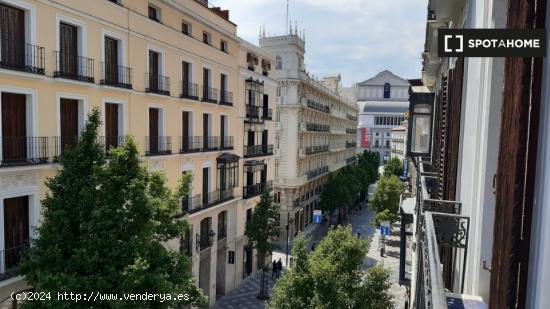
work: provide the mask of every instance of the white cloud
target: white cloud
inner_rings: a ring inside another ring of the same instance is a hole
[[[297,20],[300,29],[306,29],[306,65],[317,77],[324,74],[341,72],[346,85],[367,79],[383,69],[389,69],[405,78],[420,77],[420,56],[423,46],[425,30],[427,0],[290,0],[290,20]],[[285,28],[286,0],[214,0],[213,3],[230,10],[231,20],[238,24],[238,35],[256,44],[260,27],[265,24],[267,32],[282,34]]]

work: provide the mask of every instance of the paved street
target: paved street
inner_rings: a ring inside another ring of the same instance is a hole
[[[399,235],[397,226],[393,228],[392,233],[386,242],[386,254],[384,258],[380,257],[379,235],[380,231],[370,224],[374,218],[374,213],[366,207],[362,207],[362,211],[355,211],[347,216],[347,223],[351,224],[354,233],[360,233],[361,237],[365,239],[371,239],[370,249],[364,261],[364,267],[366,269],[380,263],[392,270],[392,282],[395,282],[392,287],[392,292],[396,301],[403,299],[405,290],[397,284],[398,280],[399,250]],[[227,295],[222,298],[216,303],[215,308],[222,309],[229,309],[233,308],[248,309],[265,308],[265,303],[255,298],[258,294],[261,273],[257,272],[248,278],[237,288]],[[319,226],[310,236],[313,242],[318,243],[326,233],[328,225],[324,224]],[[285,251],[280,251],[273,254],[273,258],[282,260],[285,265]],[[273,283],[269,274],[269,290],[271,290]],[[397,308],[402,308],[401,302],[397,302]]]

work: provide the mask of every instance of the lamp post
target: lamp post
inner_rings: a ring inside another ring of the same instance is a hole
[[[294,222],[294,218],[290,218],[290,214],[288,211],[287,216],[286,235],[286,265],[288,266],[289,260],[288,262],[289,256],[289,243],[290,225]]]

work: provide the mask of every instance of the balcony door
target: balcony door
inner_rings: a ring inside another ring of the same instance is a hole
[[[154,108],[150,108],[149,111],[149,152],[153,154],[157,154],[159,151],[159,109]]]
[[[267,153],[268,143],[268,130],[264,129],[262,132],[262,149],[263,153]]]
[[[248,131],[247,132],[247,145],[250,146],[254,146],[255,144],[255,131],[250,130]]]
[[[187,62],[183,61],[182,64],[182,83],[183,95],[186,96],[191,96],[191,87],[190,82],[191,84],[190,73],[190,64]]]
[[[209,194],[210,174],[210,168],[206,167],[204,169],[203,167],[202,177],[203,175],[202,188],[203,204],[206,205],[209,203]]]
[[[25,66],[25,22],[24,17],[25,15],[23,10],[7,5],[0,3],[0,45],[1,63],[6,65]]]
[[[210,88],[211,85],[210,70],[206,68],[203,68],[203,99],[205,99],[210,100],[212,96],[209,88]]]
[[[213,140],[211,144],[209,141],[211,140],[210,123],[210,115],[208,114],[203,114],[203,140],[204,146],[202,146],[206,149],[211,149],[213,146]]]
[[[227,75],[223,74],[221,74],[220,77],[220,94],[221,102],[228,102],[226,101],[230,98],[226,98],[227,82]]]
[[[63,97],[60,101],[60,143],[61,151],[67,147],[73,146],[75,145],[79,135],[78,128],[78,100],[70,99],[63,99]]]
[[[160,89],[159,84],[159,53],[153,51],[149,51],[149,88],[153,90],[158,90]]]
[[[118,40],[109,37],[105,37],[105,78],[108,82],[117,84],[119,79],[118,76],[118,68],[119,64],[118,57]]]
[[[78,30],[76,26],[71,25],[64,23],[60,23],[60,46],[59,65],[60,71],[64,74],[66,74],[74,76],[78,75],[78,34]]]
[[[267,182],[267,164],[265,164],[264,163],[263,168],[261,171],[261,183],[265,185]]]
[[[191,145],[190,123],[190,112],[184,111],[182,113],[182,146],[183,150],[189,150]]]
[[[2,102],[1,106],[2,122],[2,161],[6,162],[23,161],[27,158],[27,143],[26,120],[26,96],[22,94],[9,93],[3,92],[1,96]]]
[[[112,147],[119,147],[119,104],[107,103],[105,105],[105,144],[107,151]]]
[[[221,146],[222,148],[230,146],[228,144],[228,140],[226,140],[227,130],[226,125],[227,127],[227,116],[225,115],[221,115],[220,118],[220,132]]]
[[[9,269],[17,265],[20,260],[29,239],[29,196],[22,196],[20,197],[4,199],[4,210],[3,214],[4,218],[4,229],[5,263],[5,268]]]

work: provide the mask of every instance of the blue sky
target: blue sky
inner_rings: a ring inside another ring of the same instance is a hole
[[[341,73],[345,86],[368,79],[380,71],[387,69],[405,78],[420,78],[421,60],[425,31],[427,0],[290,0],[290,20],[298,22],[298,28],[306,30],[306,53],[305,60],[308,71],[319,77],[329,74]],[[210,0],[212,4],[230,10],[230,19],[238,25],[238,35],[257,45],[260,26],[265,24],[267,33],[282,35],[285,31],[286,0]]]

